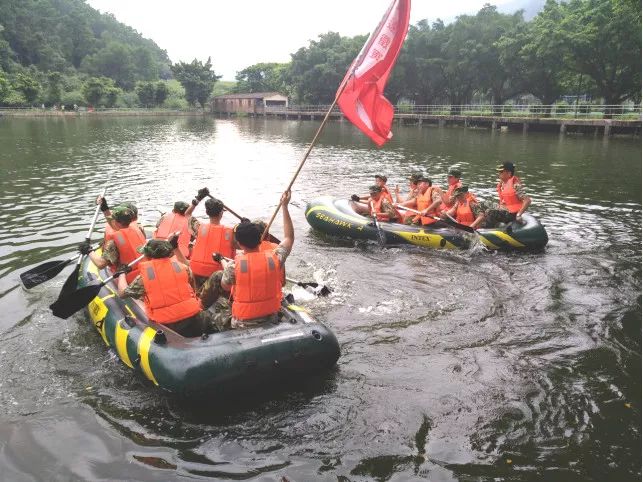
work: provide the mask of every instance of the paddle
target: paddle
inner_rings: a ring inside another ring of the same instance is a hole
[[[54,316],[64,319],[66,319],[90,303],[99,293],[102,287],[108,283],[121,273],[117,271],[116,273],[101,282],[90,284],[71,293],[61,295],[50,307]],[[126,265],[132,267],[146,257],[142,255]]]
[[[432,218],[432,219],[444,221],[456,228],[468,232],[473,233],[477,233],[476,229],[466,225],[459,223],[453,218],[447,214],[445,219],[443,218],[426,214],[414,209],[402,206],[397,206],[397,208],[415,213],[423,216]]]
[[[329,287],[325,285],[321,285],[315,282],[304,282],[298,281],[288,277],[286,277],[286,280],[294,284],[306,289],[311,287],[313,294],[320,296],[327,296],[333,291]]]
[[[377,215],[372,202],[369,202],[369,206],[370,206],[374,223],[377,230],[378,237],[378,241],[381,247],[384,247],[386,244],[386,237],[382,230],[378,220]]]
[[[286,280],[290,282],[306,289],[311,288],[313,293],[319,296],[328,296],[332,291],[329,287],[325,285],[321,285],[315,282],[303,282],[287,277],[286,276]],[[221,260],[225,260],[229,262],[233,260],[229,258],[225,257],[218,253],[213,253],[212,256],[215,261],[220,262]]]
[[[224,209],[234,216],[238,218],[239,220],[248,219],[241,216],[224,204],[223,205]],[[268,233],[268,240],[273,243],[278,244],[282,243],[279,239],[272,235],[273,234]],[[214,197],[210,194],[207,196],[214,199]]]
[[[64,269],[68,265],[83,255],[78,254],[77,255],[66,260],[52,261],[46,262],[25,272],[20,274],[21,281],[26,289],[30,289],[42,283],[52,279]],[[98,246],[90,248],[93,252]]]
[[[74,269],[65,282],[59,294],[58,299],[65,295],[71,293],[76,289],[81,265],[84,255],[81,255],[78,259]],[[90,241],[93,230],[100,212],[100,205],[97,205],[95,211],[93,219],[85,238],[85,242],[89,243]],[[107,187],[106,185],[99,196],[104,197]]]

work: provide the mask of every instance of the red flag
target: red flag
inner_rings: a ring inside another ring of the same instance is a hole
[[[394,112],[394,108],[384,96],[384,91],[386,83],[400,51],[408,30],[410,11],[410,0],[393,0],[381,21],[351,65],[337,92],[337,103],[346,117],[357,127],[380,147],[392,137],[391,128]]]

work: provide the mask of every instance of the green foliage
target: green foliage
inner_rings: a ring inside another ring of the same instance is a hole
[[[140,105],[147,108],[155,106],[155,97],[156,89],[154,83],[150,82],[138,82],[135,90],[139,100]]]
[[[9,89],[5,95],[3,101],[2,99],[2,104],[6,106],[13,107],[25,106],[27,103],[25,96],[20,91]]]
[[[121,91],[116,86],[112,79],[104,77],[91,77],[83,84],[82,91],[83,95],[89,105],[96,107],[100,105],[104,105],[109,107],[114,106]]]
[[[169,89],[166,82],[160,81],[155,84],[155,94],[154,99],[157,106],[163,105],[169,94]]]
[[[186,99],[190,105],[196,105],[197,101],[204,108],[215,84],[220,77],[216,75],[212,69],[211,57],[204,63],[195,59],[190,63],[180,62],[171,66],[172,71],[177,80],[181,83],[185,90],[185,95]]]
[[[298,103],[330,103],[334,98],[336,91],[348,68],[361,49],[366,40],[367,36],[357,36],[352,38],[342,37],[337,33],[332,32],[319,35],[319,40],[310,42],[309,46],[301,48],[295,53],[291,55],[292,59],[286,78],[292,90],[292,94]]]
[[[271,63],[259,63],[246,68],[238,72],[236,76],[237,84],[235,88],[235,92],[245,93],[268,92],[286,92],[287,88],[286,78],[288,71],[289,64]]]
[[[224,95],[226,94],[233,93],[237,92],[237,81],[225,81],[219,80],[215,85],[212,92],[212,96]]]
[[[79,90],[74,90],[72,91],[64,92],[61,97],[60,103],[64,105],[66,109],[73,109],[74,105],[82,106],[86,105],[86,101],[83,93]]]
[[[40,92],[40,86],[37,80],[28,73],[24,72],[18,74],[14,83],[14,89],[22,93],[25,99],[28,104],[33,104]]]
[[[46,103],[50,105],[59,104],[61,100],[62,94],[62,74],[58,72],[50,72],[48,75],[47,91],[45,99]]]
[[[136,71],[131,49],[126,45],[115,42],[111,42],[105,47],[94,54],[85,58],[81,65],[81,69],[93,76],[104,76],[114,79],[117,85],[122,88],[129,90],[133,87],[136,79]]]
[[[2,102],[5,97],[8,93],[10,89],[10,85],[4,73],[0,69],[0,102]]]

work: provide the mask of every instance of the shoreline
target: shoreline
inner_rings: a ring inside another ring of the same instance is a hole
[[[35,109],[23,110],[18,109],[14,110],[4,110],[0,108],[0,118],[5,117],[17,117],[21,118],[36,117],[70,118],[81,117],[108,117],[129,116],[134,117],[138,116],[142,117],[155,116],[202,116],[209,115],[209,111],[190,111],[168,110],[130,110],[94,111],[90,112],[86,111],[52,111]]]

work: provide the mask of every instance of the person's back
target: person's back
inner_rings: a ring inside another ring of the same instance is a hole
[[[282,297],[281,286],[281,268],[285,263],[294,243],[294,229],[288,209],[288,203],[290,199],[290,191],[282,195],[281,201],[283,214],[284,234],[283,241],[272,251],[260,251],[262,231],[256,224],[248,222],[238,224],[235,229],[235,238],[239,246],[245,252],[236,256],[234,263],[226,264],[224,270],[221,282],[221,289],[232,292],[233,298],[231,328],[243,328],[258,325],[275,317],[280,310]]]
[[[189,229],[190,216],[185,215],[189,205],[181,201],[177,201],[172,212],[164,214],[158,223],[157,228],[153,235],[153,239],[167,239],[173,233],[180,232],[178,242],[179,248],[185,257],[189,258],[189,245],[191,237]]]
[[[223,204],[220,200],[212,198],[207,200],[205,204],[206,212],[210,218],[210,222],[202,224],[198,227],[195,243],[191,254],[190,263],[190,267],[193,273],[197,278],[197,285],[201,285],[207,277],[211,276],[215,272],[223,269],[221,263],[213,259],[212,254],[218,253],[227,258],[234,258],[236,253],[234,245],[233,232],[232,228],[220,224],[221,218],[223,214]]]

